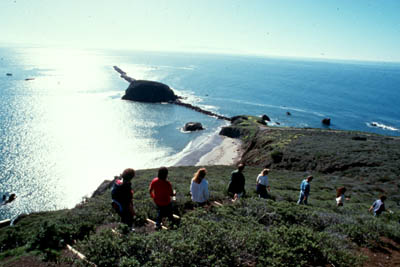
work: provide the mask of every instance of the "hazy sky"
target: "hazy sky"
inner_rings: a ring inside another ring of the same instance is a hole
[[[210,52],[225,53],[299,57],[353,59],[388,61],[400,61],[400,0],[275,0],[245,0],[241,1],[225,0],[96,0],[0,0],[0,44],[59,45],[69,47],[129,49],[144,50]]]

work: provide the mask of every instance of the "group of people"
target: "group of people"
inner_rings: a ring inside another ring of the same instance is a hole
[[[112,202],[112,206],[116,212],[120,215],[121,221],[129,226],[134,232],[133,224],[133,220],[135,213],[133,206],[133,191],[131,185],[131,181],[135,176],[135,171],[130,168],[124,170],[122,174],[114,180],[111,192]],[[157,212],[156,222],[155,220],[157,230],[161,229],[161,225],[162,219],[166,217],[173,222],[175,221],[173,216],[171,198],[175,196],[176,192],[172,188],[170,181],[168,181],[168,169],[165,167],[159,167],[158,174],[151,182],[149,186],[149,193],[155,204]],[[200,168],[193,176],[190,186],[191,198],[193,202],[200,206],[204,206],[208,202],[209,198],[208,182],[205,178],[207,172],[205,168]]]
[[[122,174],[114,180],[111,192],[112,202],[112,206],[116,212],[120,215],[122,222],[126,224],[134,231],[133,224],[133,219],[135,215],[135,211],[133,207],[133,194],[134,192],[131,186],[131,180],[134,178],[136,173],[133,169],[129,168],[124,170]],[[151,182],[149,186],[149,193],[155,204],[157,210],[156,229],[161,229],[161,221],[163,217],[167,217],[172,221],[174,221],[171,202],[171,197],[176,195],[174,191],[173,191],[171,183],[167,180],[168,176],[168,170],[165,166],[158,169],[158,175]]]
[[[310,192],[310,183],[313,179],[313,175],[312,177],[311,175],[306,177],[307,178],[303,180],[300,185],[300,193],[299,198],[297,202],[297,204],[303,204],[307,205]],[[373,212],[374,216],[379,216],[382,212],[386,210],[385,207],[384,203],[386,199],[386,195],[382,195],[378,198],[380,199],[375,200],[369,209],[369,212]],[[336,198],[336,205],[339,207],[344,205],[345,200],[349,200],[350,199],[345,197],[345,194],[347,190],[346,188],[342,186],[337,189]]]
[[[133,220],[135,213],[133,206],[133,191],[131,185],[131,181],[135,176],[135,171],[130,168],[124,170],[122,174],[114,180],[111,192],[112,198],[112,205],[115,210],[120,216],[122,222],[126,224],[133,230]],[[157,211],[157,215],[155,223],[157,230],[161,228],[161,223],[163,218],[167,217],[171,222],[175,221],[173,216],[172,207],[172,199],[176,194],[172,187],[172,185],[168,179],[168,170],[165,166],[158,169],[158,175],[151,182],[149,186],[149,193],[154,202]],[[204,168],[199,168],[191,180],[190,187],[191,200],[198,206],[203,206],[207,204],[210,196],[208,186],[208,182],[205,178],[208,171]],[[227,191],[234,202],[245,195],[245,178],[243,172],[245,165],[239,164],[237,170],[233,171],[229,182]],[[256,178],[256,193],[261,198],[269,198],[270,188],[268,178],[269,169],[264,168]],[[309,175],[301,182],[299,198],[296,204],[302,204],[307,205],[310,193],[310,184],[313,179],[313,175]],[[376,200],[368,211],[373,211],[375,216],[379,216],[385,209],[384,202],[386,197],[381,195],[380,199]],[[340,187],[337,189],[336,200],[337,206],[343,206],[345,200],[349,200],[345,197],[346,187]]]

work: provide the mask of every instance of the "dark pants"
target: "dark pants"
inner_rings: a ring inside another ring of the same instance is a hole
[[[267,187],[264,185],[258,184],[256,190],[256,191],[259,196],[260,197],[265,199],[269,197],[268,196]]]
[[[126,205],[122,205],[120,204],[116,201],[115,200],[112,204],[112,206],[117,213],[118,213],[121,218],[121,222],[128,225],[130,227],[134,226],[133,225],[133,219],[134,213],[133,206],[132,204]]]
[[[157,227],[161,227],[161,222],[164,217],[166,217],[173,223],[174,221],[172,208],[172,204],[171,203],[166,206],[160,206],[156,205],[157,211],[156,225]]]

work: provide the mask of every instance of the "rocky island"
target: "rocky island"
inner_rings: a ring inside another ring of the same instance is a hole
[[[168,85],[155,81],[141,80],[137,80],[133,78],[128,76],[123,70],[116,66],[114,66],[114,70],[118,72],[123,79],[129,83],[129,87],[125,90],[125,95],[121,98],[125,100],[152,103],[169,103],[179,105],[191,109],[209,116],[215,117],[219,119],[226,120],[230,121],[230,118],[210,111],[205,110],[199,107],[182,101],[182,97],[176,95],[172,89]]]

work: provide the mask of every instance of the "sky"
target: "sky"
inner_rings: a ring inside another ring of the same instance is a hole
[[[400,0],[273,0],[149,0],[63,0],[0,0],[0,45],[30,45],[57,46],[79,48],[103,48],[157,51],[197,52],[260,55],[269,56],[363,60],[400,62]]]

